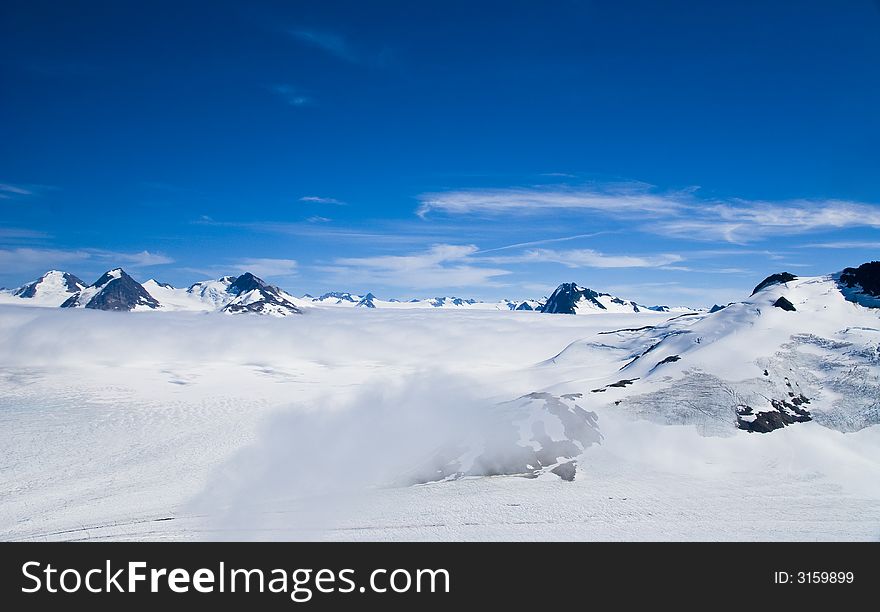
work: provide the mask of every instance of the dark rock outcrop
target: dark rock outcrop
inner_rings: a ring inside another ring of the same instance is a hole
[[[328,300],[335,299],[337,303],[345,302],[349,302],[356,303],[358,300],[353,297],[350,293],[346,292],[328,292],[315,299],[318,301],[323,301]]]
[[[268,314],[283,316],[289,314],[301,314],[302,312],[279,288],[268,284],[264,281],[250,273],[246,272],[234,280],[227,289],[227,293],[237,296],[222,308],[222,312],[237,314],[241,313]]]
[[[94,283],[71,297],[62,304],[62,308],[79,307],[101,310],[114,311],[129,311],[138,306],[145,306],[152,309],[158,308],[160,304],[136,281],[120,268],[106,272]]]
[[[791,401],[771,399],[772,410],[756,411],[750,406],[742,405],[736,408],[737,419],[736,424],[739,429],[754,433],[767,433],[795,423],[807,422],[812,420],[811,414],[801,406],[811,401],[801,394],[793,397]]]
[[[367,293],[356,305],[356,307],[373,308],[377,308],[373,301],[377,298],[371,293]]]
[[[786,298],[784,296],[780,296],[773,304],[774,307],[780,308],[786,311],[794,312],[796,309],[794,305]]]
[[[876,297],[880,297],[880,261],[873,261],[868,263],[865,263],[856,268],[847,268],[842,271],[839,277],[839,283],[844,286],[851,289],[860,288],[862,292],[868,295]]]
[[[751,295],[754,295],[761,290],[769,286],[782,283],[786,283],[797,279],[796,276],[787,272],[781,272],[769,276],[756,286]]]
[[[659,366],[664,364],[673,363],[678,361],[682,358],[678,355],[671,355],[656,364]]]
[[[590,289],[580,287],[574,283],[563,283],[555,290],[541,309],[541,313],[566,314],[576,314],[576,306],[580,301],[584,300],[588,301],[601,310],[607,310],[605,306],[596,299],[600,294]]]
[[[434,307],[442,307],[448,303],[458,306],[471,305],[476,303],[476,300],[472,299],[465,299],[452,296],[454,297],[437,297],[431,300],[430,304]]]

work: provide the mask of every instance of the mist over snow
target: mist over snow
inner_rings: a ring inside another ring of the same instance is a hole
[[[311,308],[291,317],[176,311],[121,312],[0,305],[0,432],[6,461],[0,472],[0,533],[4,539],[698,539],[876,539],[880,534],[880,312],[873,305],[871,276],[857,270],[845,278],[772,275],[750,296],[712,312],[609,311],[590,301],[592,294],[572,297],[593,304],[588,315],[506,310]]]
[[[275,529],[282,538],[307,539],[318,538],[341,517],[345,517],[350,506],[372,490],[402,483],[442,449],[467,444],[491,425],[489,411],[492,401],[474,380],[439,372],[419,371],[402,380],[379,375],[364,385],[331,391],[314,399],[307,405],[293,405],[273,414],[261,428],[255,441],[213,472],[204,491],[194,501],[191,510],[211,515],[210,526],[227,538],[253,537],[254,530]]]

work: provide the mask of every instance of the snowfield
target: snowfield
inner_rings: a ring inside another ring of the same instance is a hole
[[[481,309],[314,308],[283,318],[175,311],[129,313],[0,305],[0,538],[6,540],[84,539],[653,540],[880,540],[880,311],[847,301],[830,276],[770,285],[747,299],[713,313],[644,312],[561,315]],[[773,305],[782,296],[796,308],[793,312]]]

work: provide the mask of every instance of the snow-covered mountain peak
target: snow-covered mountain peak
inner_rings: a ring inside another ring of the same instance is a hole
[[[245,272],[230,283],[227,289],[227,292],[237,296],[250,291],[266,289],[270,287],[266,282],[249,272]]]
[[[35,304],[47,306],[58,306],[65,301],[72,295],[85,288],[86,284],[80,279],[72,274],[57,270],[50,270],[38,279],[13,291],[12,296],[32,300]]]
[[[301,314],[302,310],[296,305],[296,299],[279,288],[268,284],[264,281],[249,272],[245,273],[234,279],[227,287],[226,292],[235,297],[222,308],[223,312],[235,314],[242,313],[268,314],[274,316],[286,316],[292,314]]]
[[[376,308],[375,300],[378,299],[372,293],[368,293],[364,296],[357,302],[356,307],[369,308]]]
[[[155,309],[160,307],[159,302],[121,268],[115,268],[104,273],[97,281],[73,295],[60,306],[66,308],[85,308],[103,310],[125,311],[145,309]]]
[[[668,307],[649,307],[641,306],[635,302],[619,298],[607,293],[600,293],[591,289],[580,286],[573,282],[560,284],[539,310],[544,313],[561,314],[582,314],[612,312],[638,313],[644,310],[669,311]]]
[[[709,312],[685,313],[655,325],[606,331],[593,338],[574,343],[547,363],[560,366],[591,363],[591,404],[613,403],[616,410],[668,424],[692,423],[708,435],[729,435],[733,427],[753,432],[766,432],[813,419],[842,431],[852,431],[879,422],[875,399],[880,396],[880,377],[876,371],[880,358],[880,310],[853,298],[848,282],[858,285],[858,296],[867,300],[863,285],[844,273],[816,277],[772,278],[746,299]],[[859,276],[871,287],[871,268],[863,269]]]

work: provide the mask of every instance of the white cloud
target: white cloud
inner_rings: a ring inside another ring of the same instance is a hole
[[[641,214],[666,216],[680,210],[684,205],[674,197],[650,192],[643,185],[633,184],[609,185],[603,188],[573,188],[561,186],[478,190],[463,190],[425,194],[419,197],[421,204],[417,211],[418,215],[424,218],[431,212],[440,212],[448,214],[540,214],[562,210],[575,210],[604,212],[615,216]]]
[[[45,232],[20,228],[0,228],[0,239],[5,240],[34,240],[50,238],[51,236]]]
[[[19,195],[33,195],[32,191],[23,187],[10,184],[0,183],[0,199],[9,199],[14,196]]]
[[[302,202],[312,203],[325,204],[341,205],[345,205],[346,203],[340,200],[334,198],[315,196],[304,196],[298,199]]]
[[[790,235],[825,229],[840,229],[852,227],[880,227],[880,206],[839,200],[814,201],[806,200],[795,200],[779,202],[745,201],[740,200],[733,204],[693,205],[689,218],[656,222],[643,228],[666,236],[704,240],[720,240],[737,243],[744,243],[774,235]]]
[[[248,258],[240,261],[230,267],[240,273],[249,272],[259,277],[276,277],[291,276],[297,274],[298,264],[297,260],[287,259],[265,258]]]
[[[144,250],[138,253],[124,254],[126,253],[102,253],[101,256],[109,260],[115,260],[121,263],[137,267],[144,267],[169,264],[175,261],[173,258]]]
[[[17,248],[13,249],[0,249],[0,267],[12,271],[20,270],[31,271],[35,269],[47,269],[61,267],[67,263],[87,261],[91,258],[91,254],[83,250],[37,249],[27,248]]]
[[[435,244],[425,251],[407,255],[399,255],[336,259],[333,266],[326,267],[324,271],[349,279],[355,278],[361,283],[370,283],[416,289],[474,286],[490,284],[494,278],[508,274],[507,270],[484,267],[475,264],[478,260],[470,257],[480,250],[474,245]]]
[[[568,241],[595,237],[613,232],[601,231],[584,234],[580,234],[555,238],[537,240],[506,245],[489,249],[484,249],[479,252],[483,253],[487,253],[515,249],[519,249],[527,247]]]
[[[291,106],[299,107],[311,105],[315,100],[300,89],[290,85],[282,84],[270,86],[269,89],[283,98],[285,102]]]
[[[288,30],[288,34],[301,43],[324,52],[340,60],[353,64],[358,64],[379,68],[387,66],[392,59],[391,49],[385,48],[374,50],[366,49],[352,44],[347,38],[337,33],[326,31],[302,29]]]
[[[549,262],[562,264],[570,268],[651,268],[667,266],[684,260],[682,256],[675,254],[657,254],[646,256],[620,255],[609,255],[590,249],[555,250],[547,249],[533,249],[519,255],[500,257],[482,258],[483,260],[499,263]]]
[[[325,32],[310,30],[291,30],[290,35],[301,42],[318,49],[322,50],[339,59],[358,64],[361,60],[360,56],[351,48],[346,39],[339,35],[331,32]]]
[[[136,253],[123,253],[98,249],[75,249],[71,250],[53,249],[16,248],[14,249],[0,249],[0,267],[9,272],[27,274],[45,271],[49,269],[62,269],[72,266],[88,267],[93,270],[98,267],[107,269],[117,266],[138,268],[174,263],[172,258],[147,251]],[[76,270],[68,270],[76,274]]]
[[[0,199],[10,200],[32,196],[37,196],[44,193],[57,190],[58,188],[50,185],[38,184],[26,184],[28,185],[5,183],[0,183]]]
[[[815,243],[803,245],[799,245],[798,248],[842,249],[853,249],[876,250],[880,251],[880,241],[838,241],[836,242],[831,242]]]
[[[863,227],[880,228],[880,205],[835,199],[770,201],[735,199],[724,201],[698,198],[694,189],[663,193],[643,184],[619,184],[607,186],[568,187],[564,186],[454,191],[424,194],[416,214],[425,219],[430,214],[499,216],[556,214],[563,211],[628,222],[636,229],[663,236],[681,239],[746,243],[777,235],[801,234],[813,231]]]

